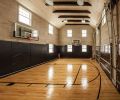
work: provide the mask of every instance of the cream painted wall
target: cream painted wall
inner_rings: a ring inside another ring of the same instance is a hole
[[[107,24],[106,24],[102,26],[101,31],[101,45],[109,44],[110,42],[109,35],[108,28]]]
[[[59,36],[60,39],[59,40],[60,45],[63,45],[72,44],[73,40],[80,40],[81,44],[89,45],[93,45],[93,34],[95,31],[91,26],[87,25],[77,25],[79,26],[75,25],[73,25],[69,26],[71,25],[67,25],[65,26],[60,29]],[[68,38],[67,35],[67,30],[69,30],[70,28],[73,32],[73,34],[72,38]],[[88,33],[86,38],[82,38],[82,30],[87,30]]]
[[[96,39],[95,42],[96,40],[96,45],[94,46],[100,46],[100,30],[98,30],[100,29],[96,30],[96,35],[95,33]]]
[[[15,1],[17,0],[0,0],[0,40],[16,41],[23,42],[35,43],[44,44],[49,43],[58,44],[58,30],[55,26],[54,29],[54,35],[48,35],[48,27],[49,23],[34,13],[32,13],[32,28],[33,28],[39,31],[39,39],[40,37],[39,41],[29,40],[15,38],[14,39],[12,35],[14,30],[14,23],[18,21],[18,10],[19,4]]]
[[[107,46],[110,42],[111,32],[111,27],[110,16],[108,12],[107,15],[107,22],[103,25],[101,27],[101,45],[103,45],[107,44]],[[100,33],[98,34],[96,34],[96,46],[100,46]],[[101,18],[101,20],[102,20],[102,19]]]
[[[114,23],[114,27],[111,28],[111,16],[109,12],[107,14],[107,22],[102,26],[101,27],[101,45],[109,44],[111,40],[112,43],[111,39],[113,38],[112,34],[114,34],[110,31],[113,30],[113,31],[117,36],[117,30],[116,17],[116,13],[115,9],[116,11],[116,6],[115,6],[113,14],[115,16],[113,17]],[[97,40],[98,40],[98,39],[97,38]]]

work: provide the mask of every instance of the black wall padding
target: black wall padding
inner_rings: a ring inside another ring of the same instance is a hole
[[[12,47],[11,49],[12,43],[11,42],[1,41],[0,42],[0,76],[4,75],[13,71],[12,64]]]
[[[85,53],[82,52],[82,46],[81,45],[79,46],[74,46],[73,44],[73,52],[68,53],[67,50],[67,45],[63,46],[58,47],[60,48],[60,54],[63,59],[64,57],[67,58],[91,58],[92,56],[92,46],[89,46],[88,44],[87,48],[87,52]]]
[[[12,67],[14,70],[14,71],[22,69],[26,67],[29,67],[30,65],[30,44],[16,42],[12,42]]]
[[[31,45],[31,60],[30,58],[31,62],[30,60],[31,63],[29,64],[33,65],[41,63],[45,61],[45,57],[44,59],[46,51],[44,50],[45,46],[44,45],[34,44],[36,45],[32,44]]]
[[[91,58],[92,56],[92,46],[87,46],[88,50],[88,52],[86,53],[82,53],[82,49],[81,46],[73,46],[73,51],[72,53],[68,53],[67,50],[67,46],[54,46],[54,53],[50,54],[49,55],[48,48],[48,44],[38,44],[26,43],[18,42],[4,41],[0,41],[0,77],[3,77],[10,74],[14,72],[14,73],[18,71],[18,72],[32,66],[43,63],[44,62],[54,59],[58,57],[58,53],[62,56],[60,57],[75,58]]]
[[[22,70],[28,67],[33,66],[37,64],[39,64],[53,59],[57,58],[57,54],[58,54],[57,50],[57,46],[54,47],[55,49],[53,54],[49,54],[48,51],[48,44],[38,44],[24,43],[18,42],[4,41],[0,41],[0,77],[4,76],[10,73],[16,72],[20,70]]]

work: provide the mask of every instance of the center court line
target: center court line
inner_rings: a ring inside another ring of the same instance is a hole
[[[74,85],[76,81],[80,71],[81,67],[81,65],[80,65],[76,76],[74,81],[73,83]]]

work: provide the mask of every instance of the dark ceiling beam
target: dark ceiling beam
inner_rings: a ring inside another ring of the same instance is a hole
[[[82,20],[66,20],[69,22],[82,22]],[[85,20],[85,22],[91,22],[89,20]]]
[[[57,18],[91,18],[89,16],[85,16],[75,15],[61,15]]]
[[[86,13],[90,14],[91,12],[88,10],[56,10],[52,12],[55,13]]]
[[[89,24],[64,24],[67,25],[91,25]]]
[[[54,1],[54,6],[79,6],[76,1]],[[93,6],[88,2],[84,2],[84,5],[82,6]],[[50,6],[48,4],[45,5]]]

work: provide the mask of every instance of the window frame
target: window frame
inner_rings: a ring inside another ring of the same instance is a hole
[[[110,45],[105,45],[105,51],[103,52],[108,53],[112,52],[111,51],[111,49]]]
[[[85,30],[82,30],[82,37],[85,38],[87,37],[87,30],[83,29]]]
[[[111,47],[112,46],[108,45],[108,53],[111,53]]]
[[[48,27],[48,31],[49,35],[53,35],[54,33],[54,29],[53,25],[49,24]]]
[[[72,35],[73,31],[70,29],[68,29],[67,32],[67,36],[68,38],[72,38],[73,34]]]
[[[19,6],[19,9],[18,9],[18,22],[22,23],[22,24],[28,25],[28,26],[32,26],[32,12],[27,9],[25,7],[22,6]],[[22,19],[20,19],[22,17],[24,18],[24,20],[27,19],[28,20],[28,23],[26,23],[25,21],[22,21]],[[27,13],[28,14],[28,16],[25,16],[25,13]],[[23,10],[23,12],[21,10]],[[24,14],[23,12],[25,12]],[[28,17],[29,16],[29,17]]]
[[[82,45],[82,53],[87,53],[88,52],[87,47],[87,45]]]
[[[54,44],[49,44],[48,47],[49,54],[55,53],[54,52]]]
[[[108,47],[109,46],[105,45],[105,53],[108,53]]]
[[[67,52],[69,53],[73,52],[73,46],[71,45],[67,45]]]

